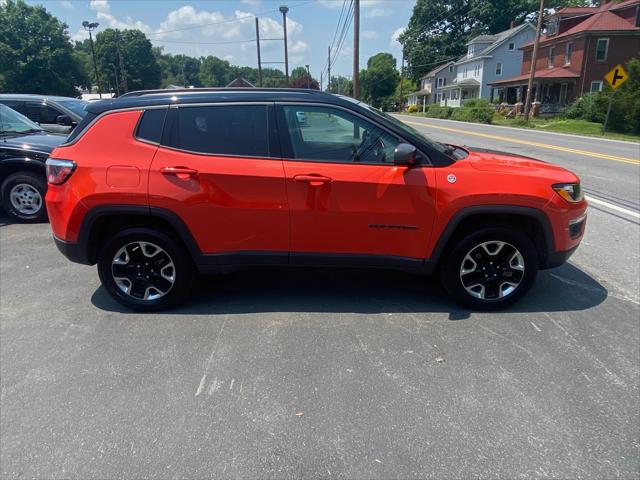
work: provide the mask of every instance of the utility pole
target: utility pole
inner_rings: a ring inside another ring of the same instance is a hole
[[[360,16],[360,0],[354,0],[354,15],[353,19],[354,25],[354,36],[353,59],[353,72],[352,76],[353,92],[353,98],[359,100],[360,96],[359,73],[359,38]]]
[[[531,60],[530,74],[529,78],[526,98],[524,110],[524,121],[528,123],[531,108],[533,84],[535,75],[538,51],[542,26],[544,11],[544,0],[540,0],[540,5],[539,14],[536,31],[536,35],[533,48]]]
[[[115,92],[116,96],[119,96],[120,94],[119,83],[117,71],[115,64],[112,64],[113,70],[114,70],[115,82]]]
[[[323,91],[323,72],[321,72],[320,79],[320,91]]]
[[[286,15],[289,9],[286,5],[281,5],[279,9],[283,16],[283,20],[284,42],[285,66],[285,70],[286,86],[289,87],[289,80],[288,57],[287,34],[287,24]]]
[[[306,64],[307,76],[307,89],[310,89],[310,82],[311,78],[310,73],[310,65],[308,64]]]
[[[89,37],[95,73],[97,85],[99,96],[102,100],[102,94],[99,75],[98,71],[94,45],[92,37],[92,30],[96,29],[100,24],[97,22],[93,22],[83,21],[82,25],[85,30],[89,32]]]
[[[117,45],[117,50],[119,58],[120,73],[122,81],[124,93],[128,93],[128,88],[125,68],[124,67],[124,63],[121,48],[121,44],[120,31],[116,29]]]
[[[402,51],[402,59],[401,64],[400,79],[399,100],[398,111],[400,112],[402,111],[404,102],[403,101],[403,90],[404,70],[404,66],[405,62],[404,55],[404,48]]]
[[[261,55],[260,46],[259,25],[259,21],[258,17],[255,18],[256,38],[257,50],[258,72],[258,76],[259,86],[262,87],[262,78]]]
[[[331,92],[331,46],[329,46],[328,49],[328,78],[327,82],[328,88],[327,86],[327,91]]]

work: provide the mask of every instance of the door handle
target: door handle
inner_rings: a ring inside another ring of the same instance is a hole
[[[331,183],[332,179],[328,177],[317,175],[311,174],[309,175],[297,175],[293,177],[295,181],[300,182],[306,182],[313,186],[320,186],[327,183]]]
[[[179,166],[173,167],[164,167],[159,171],[165,175],[171,175],[175,176],[179,178],[185,179],[189,177],[194,177],[198,175],[198,171],[187,167]]]

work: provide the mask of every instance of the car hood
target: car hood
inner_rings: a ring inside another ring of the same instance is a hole
[[[489,150],[473,149],[466,149],[470,151],[467,160],[473,168],[482,171],[488,171],[510,173],[520,173],[532,175],[546,176],[556,178],[561,181],[574,181],[578,178],[566,169],[562,167],[528,157],[515,155],[509,153]]]
[[[48,155],[54,148],[63,143],[67,139],[66,135],[59,135],[42,132],[43,133],[34,133],[26,135],[20,135],[9,137],[0,137],[0,148],[7,148],[24,152],[31,151]]]

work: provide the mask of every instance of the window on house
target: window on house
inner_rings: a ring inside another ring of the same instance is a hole
[[[508,50],[512,50],[511,51],[515,50],[515,44],[514,42],[510,42],[508,45]]]
[[[608,52],[609,38],[601,38],[597,40],[596,53],[596,61],[601,62],[606,61]]]
[[[437,88],[441,88],[445,86],[446,84],[446,78],[444,77],[438,77],[437,80]]]
[[[573,49],[573,44],[572,42],[568,42],[565,46],[564,66],[565,65],[570,65],[571,63],[571,57]]]
[[[551,46],[553,47],[549,47],[548,58],[548,68],[553,68],[554,66],[555,47]]]
[[[603,82],[601,81],[592,81],[590,87],[590,92],[598,92],[602,91]]]
[[[496,69],[495,74],[498,75],[502,75],[502,63],[500,62],[499,61],[496,65]]]
[[[468,75],[468,69],[466,66],[463,71],[463,78],[465,78],[466,79]]]
[[[452,65],[449,66],[449,71],[450,73],[454,71],[453,70],[454,66]]]
[[[469,45],[468,50],[468,57],[472,57],[474,55],[475,47],[474,45]]]
[[[477,64],[474,68],[474,75],[475,77],[479,77],[480,75],[480,66],[478,65]]]

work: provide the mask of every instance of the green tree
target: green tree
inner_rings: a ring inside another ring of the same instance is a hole
[[[95,47],[98,66],[101,73],[101,81],[109,85],[102,85],[105,90],[109,86],[117,86],[117,90],[121,92],[134,90],[158,88],[161,83],[161,69],[152,50],[151,42],[147,38],[140,30],[127,30],[107,29],[96,34]],[[124,69],[124,76],[121,68],[120,55]]]
[[[15,1],[0,2],[0,91],[23,93],[53,94],[71,96],[77,96],[79,91],[74,87],[88,83],[78,58],[73,55],[73,48],[68,37],[67,26],[49,13],[41,6],[29,6],[21,0]]]
[[[331,80],[330,91],[333,93],[337,93],[349,96],[353,96],[353,84],[351,80],[346,77],[338,75],[339,76],[332,76]]]
[[[208,56],[202,59],[201,63],[199,76],[201,84],[206,87],[225,87],[232,79],[230,76],[230,66],[229,62],[214,56]]]
[[[393,98],[397,86],[399,81],[399,73],[396,69],[396,60],[390,53],[379,53],[368,59],[366,70],[361,71],[360,76],[362,98],[367,102],[378,108],[385,110],[391,109],[397,100]]]
[[[296,67],[291,71],[289,86],[292,88],[308,88],[318,90],[319,88],[319,82],[315,79],[309,75],[307,69],[304,67]]]

